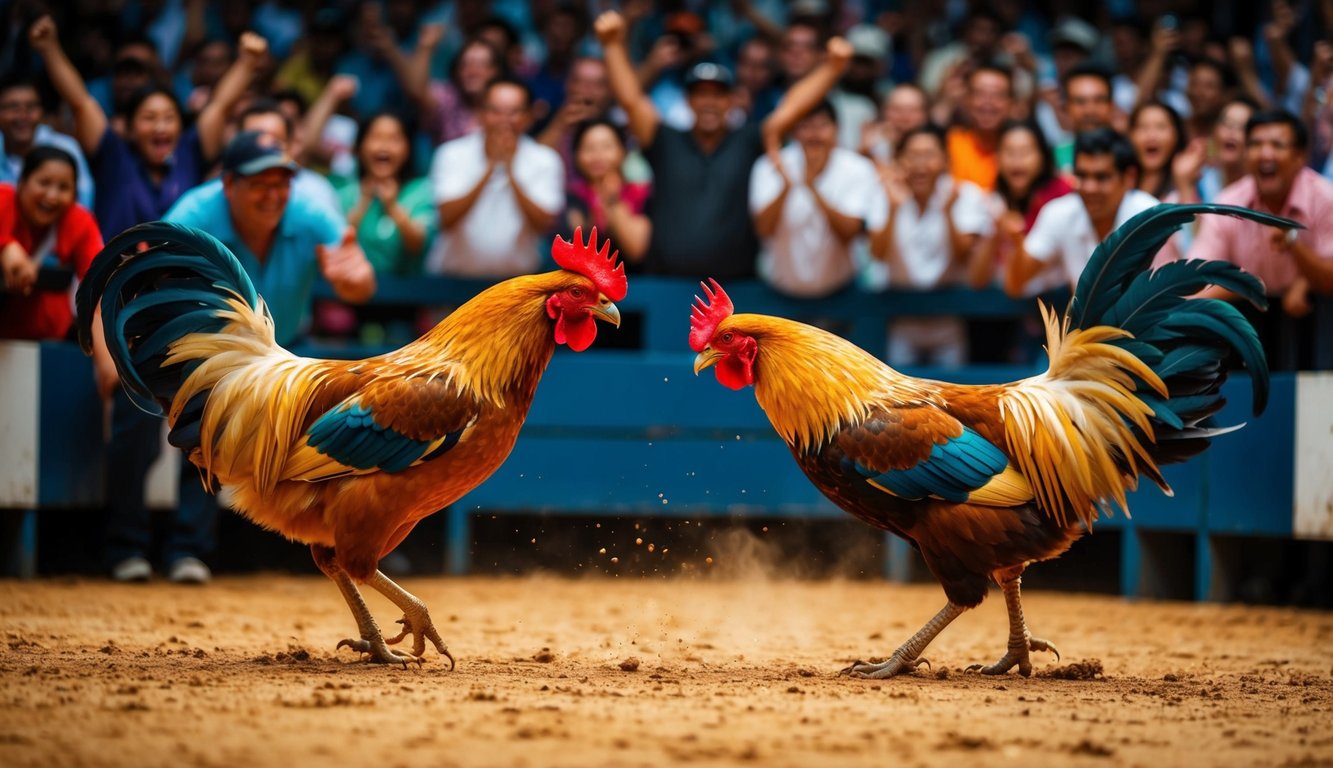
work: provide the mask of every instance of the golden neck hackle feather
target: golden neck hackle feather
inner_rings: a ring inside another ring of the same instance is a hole
[[[755,361],[755,396],[784,441],[802,451],[819,449],[837,431],[863,421],[876,400],[888,400],[898,403],[941,403],[939,394],[930,383],[902,376],[868,353],[832,333],[780,318],[741,314],[724,319],[720,328],[740,331],[757,339],[759,351]]]

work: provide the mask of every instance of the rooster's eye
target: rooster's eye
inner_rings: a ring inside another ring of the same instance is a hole
[[[571,291],[571,296],[576,299],[581,299],[584,294],[584,290],[580,287],[574,287]]]
[[[726,332],[722,337],[722,341],[725,343],[731,343],[734,335],[730,332]]]

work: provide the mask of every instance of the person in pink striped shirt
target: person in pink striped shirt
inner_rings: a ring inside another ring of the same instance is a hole
[[[1246,158],[1249,174],[1222,190],[1213,202],[1236,205],[1292,218],[1304,225],[1305,229],[1284,231],[1229,217],[1206,217],[1186,257],[1193,259],[1226,260],[1263,279],[1268,297],[1280,300],[1280,310],[1275,306],[1258,322],[1261,335],[1277,368],[1298,367],[1312,345],[1310,314],[1316,297],[1333,296],[1333,184],[1308,167],[1308,132],[1299,119],[1288,111],[1278,110],[1254,113],[1246,126]],[[1229,292],[1210,287],[1203,295],[1233,299]]]

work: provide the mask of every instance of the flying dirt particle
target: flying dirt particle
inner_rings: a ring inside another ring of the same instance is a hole
[[[647,552],[651,553],[655,551],[655,546],[653,543],[649,543],[647,547]]]
[[[629,672],[637,672],[641,663],[637,657],[629,657],[619,663],[619,667],[622,671]]]
[[[640,536],[635,539],[635,544],[636,546],[640,546],[643,544],[643,540]]]
[[[713,565],[714,561],[712,557],[706,557],[704,562],[708,565]]]
[[[535,545],[536,543],[536,539],[535,537],[531,539],[530,538],[530,543]]]
[[[617,557],[612,557],[610,562],[613,564],[618,564],[619,562],[619,558]]]
[[[607,551],[605,547],[599,549],[598,554],[603,555],[605,555]]]

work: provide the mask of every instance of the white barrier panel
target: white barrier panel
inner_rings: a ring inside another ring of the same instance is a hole
[[[1304,372],[1297,375],[1296,390],[1294,506],[1293,532],[1296,538],[1333,540],[1333,373]]]
[[[147,506],[152,509],[174,509],[178,504],[179,467],[184,458],[181,450],[167,443],[168,426],[166,420],[161,419],[161,453],[157,461],[150,467],[146,481],[145,498]]]
[[[37,506],[40,396],[40,351],[38,343],[28,342],[0,342],[0,508],[27,509]]]

